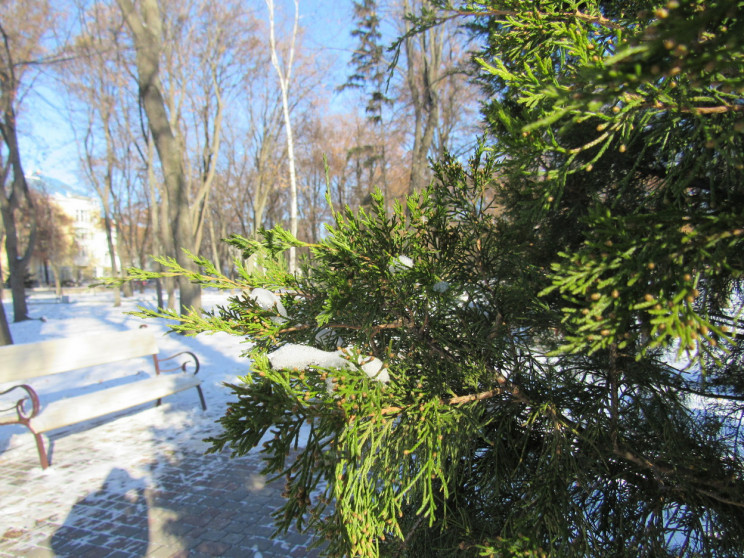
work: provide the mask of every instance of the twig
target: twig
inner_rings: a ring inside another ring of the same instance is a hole
[[[470,395],[457,396],[440,402],[445,405],[455,405],[492,398],[493,397],[504,392],[500,387],[495,389]],[[404,410],[404,407],[396,406],[392,406],[381,409],[381,414],[393,414]],[[518,392],[517,388],[513,389]]]

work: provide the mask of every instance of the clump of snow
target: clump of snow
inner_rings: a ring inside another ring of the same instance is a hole
[[[444,281],[439,281],[432,286],[432,289],[436,292],[441,294],[449,290],[450,286],[448,282]]]
[[[304,369],[312,367],[350,369],[357,366],[371,378],[385,383],[389,381],[389,375],[381,360],[371,356],[360,357],[356,362],[352,362],[351,358],[346,350],[327,351],[300,344],[287,344],[269,354],[268,358],[273,368],[278,369]],[[272,319],[285,322],[288,317],[286,310],[278,296],[271,291],[263,288],[255,288],[248,295],[264,310],[276,309],[280,316]],[[315,338],[322,342],[332,340],[335,333],[328,329],[324,329],[319,332]],[[395,261],[397,265],[407,268],[413,267],[413,261],[405,256],[399,256]],[[343,340],[336,335],[335,343],[340,344]]]
[[[327,351],[299,344],[288,344],[267,355],[272,367],[276,369],[302,369],[313,367],[348,369],[359,367],[368,377],[386,383],[391,379],[382,362],[375,357],[360,356],[356,362],[352,361],[346,349],[341,349],[334,351]]]
[[[389,374],[382,361],[375,357],[369,357],[360,362],[362,370],[372,379],[378,380],[383,383],[387,383],[390,379]]]
[[[350,363],[342,357],[339,351],[330,352],[299,344],[287,344],[268,355],[268,358],[273,368],[278,369],[304,369],[313,366],[327,368],[346,368]]]
[[[255,288],[247,295],[255,301],[258,306],[265,310],[271,310],[276,309],[280,316],[287,318],[288,316],[285,308],[279,297],[270,290],[262,288]]]
[[[409,257],[404,255],[399,255],[398,257],[393,259],[389,265],[389,271],[394,274],[402,272],[408,269],[413,268],[414,264],[413,260]]]

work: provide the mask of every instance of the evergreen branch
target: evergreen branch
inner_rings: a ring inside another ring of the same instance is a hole
[[[364,326],[360,326],[349,324],[324,324],[323,329],[344,329],[352,331],[360,331],[371,330],[374,334],[387,329],[398,329],[404,325],[401,319],[397,321],[389,323],[375,325],[370,327]],[[317,326],[309,325],[299,325],[280,330],[279,333],[283,334],[309,330],[314,328]]]
[[[413,536],[419,528],[425,518],[425,515],[421,514],[415,523],[410,529],[408,534],[405,538],[402,543],[404,548],[408,546]]]
[[[577,154],[587,150],[599,144],[603,141],[609,137],[609,132],[605,132],[593,140],[579,147],[568,150],[568,153]]]

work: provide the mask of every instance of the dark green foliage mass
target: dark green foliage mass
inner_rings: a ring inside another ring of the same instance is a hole
[[[318,533],[327,554],[339,556],[739,556],[744,554],[744,461],[741,426],[744,410],[742,275],[744,268],[744,32],[739,2],[593,2],[507,0],[469,3],[420,14],[420,28],[454,17],[468,26],[484,47],[476,58],[490,97],[483,110],[491,133],[467,165],[450,158],[436,163],[434,184],[388,214],[379,195],[368,212],[341,211],[296,278],[276,268],[231,282],[201,259],[206,273],[190,277],[205,284],[246,290],[212,315],[179,318],[185,331],[227,331],[252,340],[253,373],[237,385],[213,447],[243,454],[262,441],[267,473],[285,478],[287,503],[276,518],[281,529],[295,522]],[[270,256],[299,241],[274,228],[259,241],[229,240],[247,255],[258,250]],[[313,347],[315,356],[282,369],[270,366],[276,352],[294,346]],[[277,292],[283,307],[257,304],[247,291],[260,286]],[[171,261],[171,273],[186,273]]]

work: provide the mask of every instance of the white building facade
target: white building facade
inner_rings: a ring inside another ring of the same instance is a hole
[[[72,265],[63,271],[63,278],[79,282],[83,282],[111,274],[111,261],[107,238],[101,213],[99,203],[91,198],[74,194],[63,194],[56,192],[50,197],[72,220],[72,225],[77,246],[77,253],[73,259]],[[114,248],[116,245],[116,230],[113,234]],[[120,266],[117,255],[117,266]],[[71,277],[64,277],[67,273]]]
[[[73,188],[57,180],[35,174],[27,179],[30,188],[40,193],[48,195],[51,200],[70,220],[69,232],[75,239],[75,253],[60,266],[60,280],[69,284],[82,284],[111,274],[111,261],[107,237],[101,211],[100,202],[77,191]],[[35,283],[41,285],[54,283],[54,278],[48,262],[35,256],[29,270]],[[116,252],[116,231],[113,230],[113,239],[114,249]],[[117,255],[117,266],[120,266]]]

